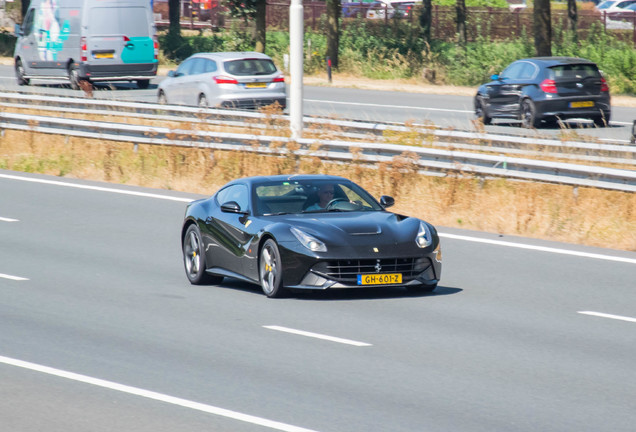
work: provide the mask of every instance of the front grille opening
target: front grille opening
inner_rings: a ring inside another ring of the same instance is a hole
[[[363,260],[353,259],[331,260],[318,263],[311,270],[329,279],[344,283],[357,283],[357,275],[362,274],[391,273],[401,273],[403,278],[403,282],[408,282],[427,269],[431,264],[429,259],[425,257],[417,258],[400,258],[366,259]]]

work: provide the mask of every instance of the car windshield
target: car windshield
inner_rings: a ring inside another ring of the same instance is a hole
[[[256,215],[269,215],[315,213],[338,211],[379,211],[383,209],[373,197],[356,184],[344,180],[334,179],[332,180],[291,180],[268,182],[257,184],[254,189],[255,211]]]
[[[249,59],[243,59],[233,60],[225,62],[224,67],[225,71],[232,75],[239,76],[264,75],[268,75],[276,73],[277,69],[273,61],[266,59],[257,59],[251,58]]]

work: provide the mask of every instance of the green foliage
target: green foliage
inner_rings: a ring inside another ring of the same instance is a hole
[[[12,34],[6,31],[5,29],[0,32],[0,56],[8,57],[12,57],[13,55],[16,41],[16,37]]]

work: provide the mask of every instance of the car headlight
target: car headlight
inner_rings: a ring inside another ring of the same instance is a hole
[[[420,222],[420,226],[415,240],[418,247],[423,248],[430,246],[432,243],[432,237],[429,229],[427,224],[423,222]]]
[[[326,246],[323,242],[319,240],[307,233],[295,227],[291,227],[290,230],[292,234],[296,237],[303,246],[312,251],[317,252],[326,252],[327,250]]]

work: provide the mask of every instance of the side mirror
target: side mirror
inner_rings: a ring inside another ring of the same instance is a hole
[[[492,81],[498,81],[499,79],[499,75],[497,74],[492,74],[494,75],[490,75],[492,76],[490,77]]]
[[[176,76],[176,72],[174,70],[170,70],[167,75],[169,77],[174,77]]]
[[[387,208],[393,206],[395,202],[394,198],[390,196],[383,195],[380,199],[380,203],[383,208]]]
[[[231,213],[243,214],[247,214],[247,212],[241,210],[240,206],[237,202],[233,201],[229,201],[221,205],[221,210],[222,212]]]
[[[19,24],[15,24],[14,29],[14,35],[18,37],[19,37],[23,36],[23,31],[20,25]]]

